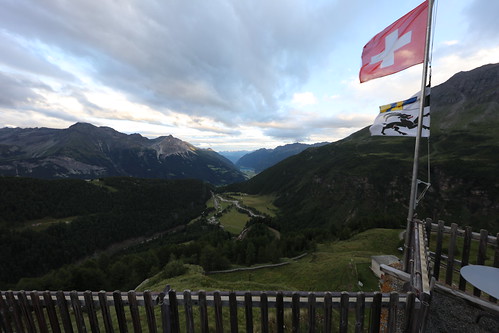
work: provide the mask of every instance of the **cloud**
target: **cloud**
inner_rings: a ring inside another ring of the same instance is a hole
[[[49,0],[42,2],[26,0],[8,3],[0,18],[7,29],[23,35],[27,40],[39,40],[49,53],[63,53],[77,63],[84,63],[95,81],[126,93],[132,102],[147,104],[160,110],[167,109],[192,115],[203,115],[230,126],[249,119],[269,120],[280,107],[283,100],[289,99],[290,88],[299,87],[308,80],[313,67],[325,60],[326,50],[331,52],[335,32],[347,18],[353,6],[341,4],[345,16],[331,20],[331,15],[340,9],[339,4],[323,2],[310,6],[308,1],[239,1],[235,2],[220,0],[205,2],[146,0],[131,5],[118,2],[99,2],[83,0],[64,2]],[[36,67],[54,66],[41,57]]]
[[[308,105],[312,105],[317,103],[317,99],[313,93],[311,92],[305,92],[303,93],[295,93],[293,96],[291,103],[300,106]]]

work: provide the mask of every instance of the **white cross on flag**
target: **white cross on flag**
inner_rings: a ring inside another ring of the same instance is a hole
[[[386,28],[371,39],[364,47],[362,55],[362,66],[359,74],[360,82],[363,82],[395,73],[424,61],[424,53],[428,11],[428,1],[426,1]]]

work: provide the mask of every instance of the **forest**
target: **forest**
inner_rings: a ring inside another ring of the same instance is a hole
[[[201,181],[187,180],[159,180],[128,178],[106,178],[92,181],[74,180],[41,180],[22,178],[0,178],[1,219],[0,224],[0,263],[3,268],[0,272],[0,289],[33,290],[130,290],[152,275],[159,274],[164,279],[183,274],[188,264],[201,266],[205,271],[219,270],[237,266],[248,266],[258,263],[276,263],[283,257],[290,257],[314,249],[317,236],[327,234],[316,230],[290,231],[276,235],[267,227],[280,228],[274,219],[269,217],[251,218],[247,224],[249,231],[242,240],[236,240],[233,235],[217,226],[208,224],[206,218],[208,210],[205,205],[213,188]],[[144,241],[113,251],[105,251],[110,245],[145,235]],[[48,217],[63,219],[49,223],[32,223]]]

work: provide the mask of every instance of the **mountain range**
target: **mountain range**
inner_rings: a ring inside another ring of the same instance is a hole
[[[99,127],[86,123],[77,123],[66,129],[34,128],[23,129],[19,128],[0,128],[0,176],[25,176],[39,178],[97,178],[113,176],[126,176],[146,178],[162,178],[169,179],[192,178],[201,179],[217,186],[245,180],[244,176],[229,160],[210,149],[200,149],[170,135],[149,139],[138,134],[126,135],[108,127]]]
[[[399,227],[405,225],[408,208],[414,151],[414,138],[371,136],[367,127],[344,139],[324,146],[308,149],[265,170],[246,182],[229,186],[228,190],[236,190],[256,194],[272,194],[276,196],[275,204],[280,208],[281,223],[291,229],[301,228],[328,227],[332,232],[347,234],[352,231],[377,226]],[[471,71],[457,73],[444,83],[431,89],[431,138],[422,140],[418,179],[431,183],[430,189],[419,203],[416,212],[422,218],[428,217],[489,230],[499,232],[499,183],[497,173],[499,168],[499,69],[499,64],[490,64]]]
[[[236,165],[241,169],[245,168],[253,169],[257,173],[258,173],[268,168],[289,157],[300,153],[306,149],[312,147],[319,147],[328,144],[326,141],[321,143],[309,144],[297,143],[289,144],[270,149],[263,148],[246,154],[237,160]]]

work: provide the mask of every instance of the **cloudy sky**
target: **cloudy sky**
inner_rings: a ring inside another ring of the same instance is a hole
[[[378,106],[407,98],[420,89],[421,64],[391,76],[360,84],[358,78],[362,48],[376,34],[421,3],[421,0],[352,0],[90,0],[0,0],[0,127],[39,127],[66,128],[76,122],[88,122],[98,126],[108,126],[125,133],[138,133],[151,138],[169,134],[198,146],[218,150],[250,150],[263,147],[272,148],[286,143],[336,141],[371,123],[378,113]],[[484,64],[499,62],[499,1],[479,0],[437,1],[432,68],[434,85],[441,83],[457,72],[469,70]]]

